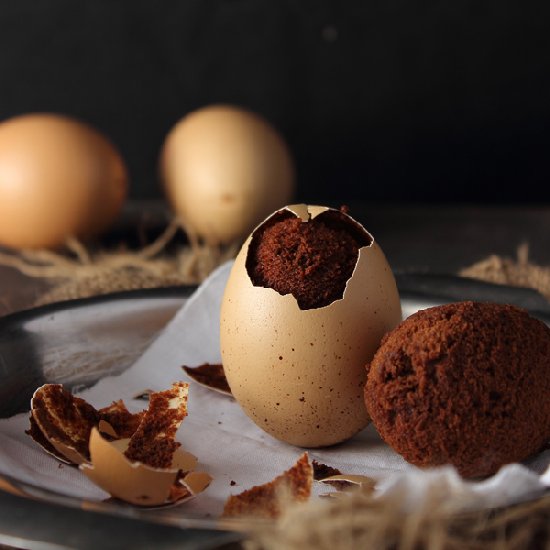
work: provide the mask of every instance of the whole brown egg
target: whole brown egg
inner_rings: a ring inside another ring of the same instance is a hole
[[[288,203],[294,191],[294,166],[288,147],[280,134],[263,118],[257,114],[237,107],[225,105],[213,105],[191,112],[178,122],[169,133],[162,148],[161,159],[161,172],[167,199],[173,210],[180,218],[188,233],[210,244],[226,244],[243,237],[270,212]]]
[[[103,232],[112,224],[119,214],[127,194],[127,171],[121,156],[110,141],[97,130],[78,120],[56,114],[39,113],[17,116],[0,124],[0,245],[16,248],[56,248],[62,246],[69,237],[85,239]]]

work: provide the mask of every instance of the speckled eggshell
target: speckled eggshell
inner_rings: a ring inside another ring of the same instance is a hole
[[[357,264],[344,292],[343,298],[317,309],[301,310],[293,295],[281,295],[273,289],[254,286],[247,272],[246,260],[253,233],[243,245],[232,268],[222,301],[220,331],[222,361],[232,393],[247,415],[260,427],[277,439],[302,447],[320,447],[342,442],[363,429],[370,422],[363,399],[363,390],[367,374],[366,367],[379,345],[381,338],[401,320],[401,307],[394,277],[383,253],[370,234],[364,230],[372,243],[360,249]],[[285,207],[305,222],[326,211],[325,207],[294,205]]]

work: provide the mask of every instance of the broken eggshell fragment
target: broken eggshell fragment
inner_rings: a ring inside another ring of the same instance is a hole
[[[62,462],[73,465],[79,465],[89,460],[89,451],[88,447],[90,435],[92,428],[98,426],[100,431],[116,439],[123,437],[129,437],[136,429],[143,417],[143,412],[133,414],[128,411],[122,400],[117,401],[108,406],[98,410],[81,398],[74,396],[60,384],[46,384],[36,389],[31,400],[30,428],[25,432],[47,452]]]
[[[222,362],[233,395],[247,415],[260,427],[278,439],[303,447],[321,447],[344,441],[365,427],[370,422],[363,400],[363,388],[367,377],[366,365],[371,359],[383,336],[401,320],[401,306],[394,277],[382,251],[364,227],[344,212],[324,207],[303,205],[291,205],[274,213],[255,229],[243,245],[232,268],[222,301],[220,331]],[[249,256],[253,239],[274,217],[291,214],[306,223],[318,217],[338,218],[343,226],[366,243],[360,246],[357,260],[340,298],[323,307],[302,310],[293,294],[280,295],[275,289],[254,285],[249,270]]]
[[[30,429],[26,432],[47,452],[63,462],[70,464],[80,464],[87,461],[89,457],[88,448],[89,435],[92,428],[99,420],[99,413],[92,406],[82,399],[75,397],[60,384],[45,384],[35,390],[31,400]]]
[[[337,474],[335,475],[326,477],[318,480],[320,483],[332,486],[338,490],[346,490],[352,488],[361,488],[370,492],[372,492],[376,485],[376,480],[368,476],[353,474]]]
[[[219,364],[212,364],[206,363],[195,367],[183,366],[181,367],[187,375],[195,382],[200,385],[224,395],[232,396],[224,371],[223,365]]]
[[[197,462],[196,457],[181,449],[180,443],[176,439],[176,433],[182,421],[187,415],[187,402],[189,385],[184,382],[175,382],[169,390],[151,393],[148,408],[142,416],[139,425],[129,438],[123,438],[111,441],[103,437],[97,428],[92,429],[89,443],[90,457],[90,464],[82,464],[81,469],[91,480],[112,496],[135,505],[151,507],[173,505],[183,502],[206,488],[212,479],[207,473],[195,472],[190,476]]]
[[[58,460],[66,464],[75,464],[57,449],[44,433],[39,426],[31,412],[29,416],[30,428],[25,433],[30,436],[33,440],[41,446],[44,451]],[[78,454],[79,459],[78,463],[84,462],[85,458]]]
[[[212,479],[208,474],[201,472],[192,472],[197,462],[196,457],[181,449],[177,449],[174,455],[171,467],[166,469],[154,468],[138,462],[132,462],[124,455],[129,439],[109,441],[101,436],[98,430],[93,428],[90,439],[90,446],[91,464],[84,463],[80,465],[81,471],[93,482],[114,497],[132,504],[142,506],[158,506],[183,502],[206,488]],[[191,476],[190,483],[186,483],[187,476]]]
[[[184,382],[175,382],[169,390],[150,393],[148,410],[133,414],[129,412],[122,400],[115,401],[111,405],[97,410],[81,398],[75,396],[58,384],[46,384],[35,391],[31,404],[30,427],[26,432],[49,453],[68,464],[78,464],[87,477],[115,498],[137,505],[154,507],[177,505],[202,491],[211,483],[211,477],[206,472],[192,472],[198,459],[180,448],[180,444],[175,438],[177,430],[187,414],[187,401],[189,385]]]

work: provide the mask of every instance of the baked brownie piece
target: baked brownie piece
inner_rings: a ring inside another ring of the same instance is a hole
[[[453,464],[464,477],[475,477],[493,474],[504,464],[522,461],[542,449],[550,437],[550,329],[525,311],[509,305],[472,302],[461,302],[427,309],[414,314],[385,336],[370,365],[365,391],[366,407],[382,438],[408,461],[422,467]]]
[[[281,211],[255,233],[251,242],[247,265],[248,272],[254,285],[271,288],[283,295],[292,294],[296,299],[301,309],[312,309],[325,306],[342,297],[347,283],[356,265],[360,248],[370,243],[352,220],[341,211],[329,210],[305,222],[290,211]]]

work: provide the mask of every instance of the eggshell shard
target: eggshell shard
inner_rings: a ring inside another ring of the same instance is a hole
[[[41,446],[44,451],[63,463],[70,464],[74,464],[68,458],[59,451],[57,449],[50,441],[42,431],[38,425],[31,412],[29,416],[30,428],[26,432],[33,440]],[[84,461],[85,457],[81,457],[79,463]]]
[[[115,429],[107,422],[104,420],[100,420],[98,425],[98,429],[100,433],[110,437],[114,439],[118,439],[119,435]]]
[[[196,457],[180,449],[176,450],[171,468],[165,469],[153,468],[138,462],[133,462],[126,458],[124,452],[129,440],[119,440],[111,442],[101,436],[98,430],[93,428],[90,439],[90,448],[91,462],[80,466],[81,471],[93,482],[114,497],[138,506],[159,506],[186,500],[207,487],[211,479],[209,475],[205,473],[198,477],[202,483],[196,483],[197,476],[192,477],[186,492],[174,491],[180,472],[188,472],[196,466]],[[171,493],[178,496],[174,501],[170,497]]]
[[[31,400],[30,427],[27,433],[47,452],[63,462],[77,465],[89,460],[89,451],[88,447],[89,439],[92,428],[97,426],[101,432],[113,438],[129,437],[134,433],[141,422],[144,412],[130,413],[121,399],[106,407],[97,410],[83,399],[73,395],[60,384],[45,384],[36,389]]]
[[[351,474],[336,474],[338,475],[329,476],[318,480],[321,484],[329,486],[336,490],[328,493],[321,494],[320,497],[337,498],[344,498],[350,494],[353,490],[359,490],[365,495],[371,495],[374,493],[376,485],[376,480],[367,476]]]
[[[180,448],[180,443],[175,440],[176,432],[187,413],[188,383],[176,381],[168,391],[151,392],[148,410],[137,413],[130,413],[121,399],[98,411],[82,399],[74,396],[59,384],[46,384],[36,390],[31,401],[30,427],[26,432],[47,452],[63,462],[78,465],[88,478],[114,497],[139,506],[172,506],[185,501],[206,489],[212,478],[206,472],[192,472],[198,462],[196,457]]]
[[[226,378],[223,365],[219,364],[207,364],[209,363],[194,367],[182,366],[182,368],[189,377],[198,384],[202,386],[227,396],[232,396],[231,391]]]
[[[341,298],[324,307],[302,310],[292,294],[281,295],[274,289],[254,286],[246,266],[251,241],[255,233],[279,210],[258,226],[245,242],[233,265],[222,301],[220,331],[222,362],[232,393],[248,416],[259,426],[275,437],[292,444],[307,447],[328,446],[348,439],[366,426],[369,420],[363,398],[363,389],[367,376],[366,365],[371,359],[383,336],[401,320],[401,307],[395,280],[382,251],[369,233],[349,216],[350,223],[359,228],[369,237],[370,245],[360,247],[358,260]],[[306,222],[331,209],[318,206],[292,205],[284,208]]]
[[[28,433],[48,452],[63,461],[73,464],[81,464],[89,459],[88,442],[91,430],[99,421],[99,412],[81,398],[75,397],[60,384],[45,384],[35,391],[31,400],[31,428]],[[36,437],[36,428],[41,432],[42,437]]]
[[[319,481],[334,475],[340,475],[342,472],[338,469],[328,465],[319,462],[315,460],[312,460],[313,473],[315,481]]]
[[[354,474],[338,474],[318,480],[321,483],[332,486],[340,490],[345,490],[354,487],[360,487],[370,491],[374,490],[376,482],[373,478],[367,476]]]
[[[198,472],[190,471],[185,477],[180,480],[180,483],[185,486],[191,495],[196,495],[204,491],[210,484],[212,480],[211,476],[205,472]]]

